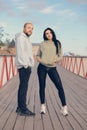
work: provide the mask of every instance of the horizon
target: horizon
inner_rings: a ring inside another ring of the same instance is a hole
[[[26,0],[7,0],[9,1],[4,0],[0,0],[0,27],[4,27],[6,33],[8,33],[10,39],[13,39],[17,33],[22,32],[24,23],[30,21],[32,22],[34,26],[34,30],[32,35],[31,38],[31,42],[34,43],[41,43],[43,40],[43,32],[47,27],[51,27],[55,32],[58,40],[62,43],[63,53],[70,52],[72,52],[78,55],[87,55],[87,13],[86,15],[87,9],[87,1],[85,0],[61,0],[63,1],[57,0],[44,0],[46,1],[41,0],[37,0],[37,2],[34,0],[30,1]]]

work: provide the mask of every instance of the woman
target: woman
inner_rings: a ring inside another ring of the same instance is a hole
[[[41,114],[45,114],[46,113],[45,98],[45,94],[46,78],[47,74],[48,74],[50,78],[55,85],[58,91],[59,95],[62,105],[61,111],[64,116],[68,115],[68,112],[66,102],[65,96],[63,88],[61,81],[61,80],[58,73],[56,69],[56,63],[60,61],[62,58],[62,49],[61,44],[56,38],[56,36],[54,32],[51,28],[46,28],[48,29],[45,29],[43,36],[44,40],[41,44],[38,51],[37,56],[37,60],[39,63],[38,70],[36,71],[38,71],[39,87],[40,87],[39,90],[41,105]]]

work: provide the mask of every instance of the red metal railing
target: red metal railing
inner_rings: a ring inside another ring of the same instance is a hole
[[[61,65],[66,69],[72,72],[77,74],[78,75],[83,77],[87,79],[87,57],[79,57],[75,56],[77,57],[68,56],[64,56],[61,62],[60,61],[60,65]],[[15,56],[13,55],[7,55],[9,56],[5,55],[1,55],[0,58],[0,88],[9,80],[14,76],[17,74],[17,69],[15,65]]]
[[[87,79],[87,56],[80,56],[82,57],[78,56],[64,56],[61,62],[60,61],[60,65],[61,65],[66,69],[74,73]]]
[[[17,70],[15,64],[15,56],[11,55],[6,56],[8,55],[0,55],[0,88],[9,80],[14,76],[17,74]]]
[[[15,65],[15,55],[0,55],[0,88],[9,80],[14,76],[17,74],[17,69]],[[34,54],[34,59],[36,63],[36,58]]]

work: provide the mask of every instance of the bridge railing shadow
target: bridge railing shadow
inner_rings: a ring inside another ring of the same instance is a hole
[[[87,56],[82,57],[78,56],[64,56],[62,60],[59,64],[65,68],[66,69],[80,76],[82,76],[82,77],[87,79]],[[9,80],[17,74],[17,69],[15,65],[15,55],[0,55],[0,88]],[[34,58],[35,60],[35,57]]]

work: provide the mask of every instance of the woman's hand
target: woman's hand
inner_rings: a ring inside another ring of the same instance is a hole
[[[39,63],[47,64],[47,62],[43,60],[39,57],[36,58]]]
[[[57,56],[55,56],[54,61],[54,63],[57,63]]]
[[[54,59],[54,63],[58,63],[57,64],[61,62],[61,58],[59,59],[57,55]]]

